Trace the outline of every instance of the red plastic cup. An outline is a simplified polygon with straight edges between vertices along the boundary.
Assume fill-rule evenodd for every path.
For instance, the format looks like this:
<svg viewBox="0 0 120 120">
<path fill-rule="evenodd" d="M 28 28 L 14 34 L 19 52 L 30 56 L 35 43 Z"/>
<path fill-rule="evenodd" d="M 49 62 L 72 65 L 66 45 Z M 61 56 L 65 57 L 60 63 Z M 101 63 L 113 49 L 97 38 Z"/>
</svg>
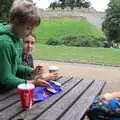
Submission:
<svg viewBox="0 0 120 120">
<path fill-rule="evenodd" d="M 35 86 L 32 84 L 28 83 L 26 84 L 22 84 L 18 85 L 18 92 L 20 96 L 20 99 L 22 108 L 26 110 L 27 109 L 31 109 L 33 104 L 34 90 Z"/>
</svg>

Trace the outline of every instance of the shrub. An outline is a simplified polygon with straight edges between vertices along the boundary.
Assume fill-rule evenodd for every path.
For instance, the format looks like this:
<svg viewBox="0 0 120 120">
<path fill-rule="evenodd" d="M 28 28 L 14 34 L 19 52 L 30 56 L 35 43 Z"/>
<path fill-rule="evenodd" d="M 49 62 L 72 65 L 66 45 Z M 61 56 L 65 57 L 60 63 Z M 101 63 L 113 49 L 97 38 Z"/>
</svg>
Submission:
<svg viewBox="0 0 120 120">
<path fill-rule="evenodd" d="M 109 48 L 110 47 L 108 41 L 101 41 L 100 43 L 100 47 Z"/>
<path fill-rule="evenodd" d="M 65 37 L 60 40 L 56 40 L 52 38 L 49 39 L 46 43 L 46 44 L 51 45 L 64 45 L 69 46 L 84 47 L 101 47 L 99 46 L 103 47 L 106 45 L 102 45 L 102 42 L 105 40 L 102 38 L 96 38 L 93 36 L 68 36 L 66 37 Z"/>
<path fill-rule="evenodd" d="M 68 36 L 70 37 L 66 37 L 62 39 L 63 43 L 64 44 L 70 46 L 74 46 L 87 47 L 99 47 L 99 43 L 97 39 L 92 36 Z"/>
<path fill-rule="evenodd" d="M 62 43 L 62 41 L 53 39 L 54 38 L 52 38 L 48 39 L 48 41 L 46 43 L 46 44 L 51 45 L 61 45 Z"/>
</svg>

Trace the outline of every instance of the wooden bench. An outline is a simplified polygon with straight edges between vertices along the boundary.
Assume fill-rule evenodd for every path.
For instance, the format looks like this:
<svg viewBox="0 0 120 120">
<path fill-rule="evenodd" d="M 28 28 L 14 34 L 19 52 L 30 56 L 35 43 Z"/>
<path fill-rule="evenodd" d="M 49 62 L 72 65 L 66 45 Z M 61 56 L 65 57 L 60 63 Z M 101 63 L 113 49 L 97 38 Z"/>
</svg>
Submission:
<svg viewBox="0 0 120 120">
<path fill-rule="evenodd" d="M 24 111 L 20 106 L 19 97 L 17 93 L 17 90 L 13 90 L 4 94 L 1 94 L 0 97 L 0 120 L 44 120 L 79 120 L 83 118 L 86 111 L 92 103 L 94 98 L 101 92 L 105 84 L 105 81 L 103 80 L 85 79 L 77 77 L 62 77 L 58 80 L 62 85 L 64 90 L 55 96 L 50 98 L 50 99 L 40 102 L 34 104 L 31 110 Z"/>
</svg>

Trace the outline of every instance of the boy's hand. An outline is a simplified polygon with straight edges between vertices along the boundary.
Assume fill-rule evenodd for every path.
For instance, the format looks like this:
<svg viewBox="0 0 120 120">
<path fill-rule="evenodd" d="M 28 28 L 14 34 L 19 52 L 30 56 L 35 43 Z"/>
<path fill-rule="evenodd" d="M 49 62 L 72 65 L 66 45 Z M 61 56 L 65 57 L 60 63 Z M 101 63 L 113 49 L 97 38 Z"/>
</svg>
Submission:
<svg viewBox="0 0 120 120">
<path fill-rule="evenodd" d="M 33 71 L 35 75 L 39 75 L 44 73 L 44 66 L 43 65 L 40 65 L 36 66 L 36 67 Z"/>
<path fill-rule="evenodd" d="M 47 88 L 50 88 L 51 87 L 49 83 L 47 81 L 39 79 L 35 79 L 37 80 L 31 80 L 30 82 L 36 86 Z"/>
<path fill-rule="evenodd" d="M 58 72 L 55 72 L 51 73 L 46 73 L 42 74 L 42 79 L 43 79 L 47 81 L 52 80 L 57 80 L 58 76 Z"/>
</svg>

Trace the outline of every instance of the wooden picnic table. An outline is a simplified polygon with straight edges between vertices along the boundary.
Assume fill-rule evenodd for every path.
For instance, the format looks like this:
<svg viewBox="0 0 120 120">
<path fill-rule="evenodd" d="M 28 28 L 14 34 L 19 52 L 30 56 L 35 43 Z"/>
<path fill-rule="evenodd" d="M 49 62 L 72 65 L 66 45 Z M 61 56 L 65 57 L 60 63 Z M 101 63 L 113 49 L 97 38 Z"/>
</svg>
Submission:
<svg viewBox="0 0 120 120">
<path fill-rule="evenodd" d="M 72 77 L 68 76 L 70 77 L 61 77 L 58 81 L 62 84 L 63 90 L 58 94 L 52 97 L 47 100 L 35 103 L 32 108 L 33 109 L 25 111 L 21 108 L 20 104 L 19 97 L 17 93 L 17 90 L 13 90 L 3 94 L 0 94 L 0 120 L 81 120 L 84 116 L 86 111 L 92 103 L 95 96 L 99 94 L 102 90 L 105 84 L 105 81 L 103 80 L 85 79 L 77 77 Z"/>
</svg>

